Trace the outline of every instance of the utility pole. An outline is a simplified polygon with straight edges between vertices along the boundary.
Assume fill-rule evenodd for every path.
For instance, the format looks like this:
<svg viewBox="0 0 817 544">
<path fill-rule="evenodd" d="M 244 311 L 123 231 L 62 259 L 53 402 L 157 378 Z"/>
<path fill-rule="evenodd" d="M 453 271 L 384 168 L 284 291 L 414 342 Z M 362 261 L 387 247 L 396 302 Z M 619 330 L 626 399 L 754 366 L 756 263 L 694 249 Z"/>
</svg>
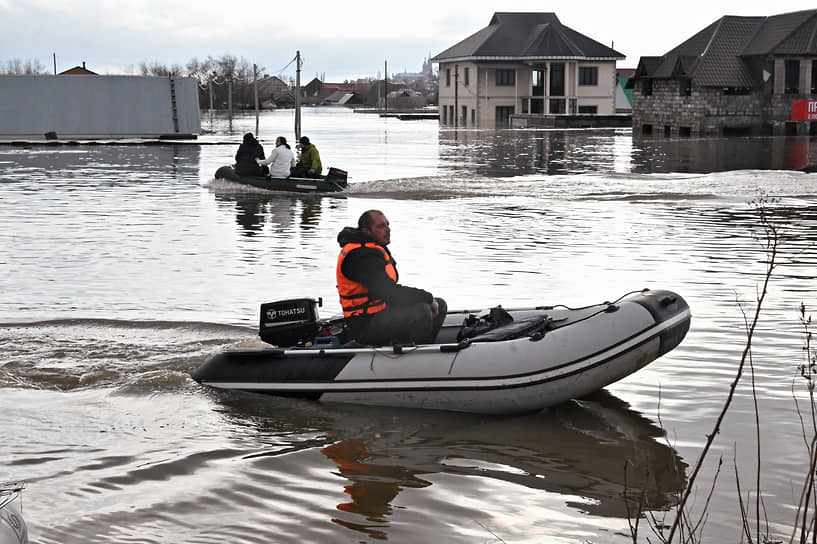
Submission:
<svg viewBox="0 0 817 544">
<path fill-rule="evenodd" d="M 301 134 L 300 96 L 300 82 L 301 62 L 300 53 L 299 49 L 296 53 L 296 81 L 295 104 L 295 135 L 296 143 L 300 140 Z"/>
<path fill-rule="evenodd" d="M 229 125 L 229 129 L 232 130 L 232 117 L 233 111 L 232 102 L 233 104 L 232 95 L 232 86 L 233 80 L 231 74 L 228 78 L 228 111 Z"/>
<path fill-rule="evenodd" d="M 384 105 L 385 113 L 388 113 L 388 74 L 387 61 L 384 61 Z"/>
<path fill-rule="evenodd" d="M 209 89 L 209 116 L 210 130 L 212 130 L 213 118 L 213 80 L 215 76 L 215 72 L 211 72 L 208 83 Z"/>
<path fill-rule="evenodd" d="M 54 75 L 57 75 L 56 58 L 56 54 L 55 52 L 51 55 L 53 55 L 53 61 Z"/>
<path fill-rule="evenodd" d="M 254 99 L 255 115 L 256 121 L 255 132 L 257 138 L 259 131 L 259 107 L 258 92 L 257 81 L 258 71 L 257 64 L 253 63 L 253 77 Z"/>
</svg>

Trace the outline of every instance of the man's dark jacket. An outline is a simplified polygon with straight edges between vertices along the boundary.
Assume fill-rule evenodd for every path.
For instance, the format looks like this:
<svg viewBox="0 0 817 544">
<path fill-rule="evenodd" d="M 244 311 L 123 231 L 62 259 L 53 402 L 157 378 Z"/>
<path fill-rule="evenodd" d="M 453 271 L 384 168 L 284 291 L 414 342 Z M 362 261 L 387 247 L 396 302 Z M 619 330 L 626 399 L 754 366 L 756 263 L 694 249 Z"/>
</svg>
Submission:
<svg viewBox="0 0 817 544">
<path fill-rule="evenodd" d="M 382 252 L 376 249 L 365 247 L 358 247 L 350 252 L 345 258 L 341 266 L 341 271 L 344 276 L 363 285 L 368 289 L 370 299 L 381 299 L 385 301 L 388 309 L 420 302 L 430 304 L 434 301 L 432 294 L 421 289 L 400 285 L 390 278 L 385 270 L 385 260 Z M 362 233 L 358 228 L 346 227 L 338 234 L 337 239 L 341 248 L 349 243 L 357 243 L 378 242 Z M 355 328 L 362 325 L 368 316 L 347 319 Z M 392 263 L 397 271 L 395 260 L 386 246 L 385 251 L 389 254 Z"/>
</svg>

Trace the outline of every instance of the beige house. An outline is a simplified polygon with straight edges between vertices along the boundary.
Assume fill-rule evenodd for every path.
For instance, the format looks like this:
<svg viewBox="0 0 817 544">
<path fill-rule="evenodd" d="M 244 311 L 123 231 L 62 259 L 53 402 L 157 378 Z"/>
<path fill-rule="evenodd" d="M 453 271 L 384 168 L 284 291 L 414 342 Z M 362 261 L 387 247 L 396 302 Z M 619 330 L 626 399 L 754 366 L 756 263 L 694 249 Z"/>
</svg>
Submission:
<svg viewBox="0 0 817 544">
<path fill-rule="evenodd" d="M 447 125 L 488 127 L 509 126 L 512 116 L 522 115 L 535 116 L 610 115 L 616 114 L 616 61 L 625 59 L 623 55 L 563 25 L 554 13 L 518 13 L 496 12 L 488 26 L 432 58 L 432 62 L 439 63 L 439 92 L 440 122 Z"/>
</svg>

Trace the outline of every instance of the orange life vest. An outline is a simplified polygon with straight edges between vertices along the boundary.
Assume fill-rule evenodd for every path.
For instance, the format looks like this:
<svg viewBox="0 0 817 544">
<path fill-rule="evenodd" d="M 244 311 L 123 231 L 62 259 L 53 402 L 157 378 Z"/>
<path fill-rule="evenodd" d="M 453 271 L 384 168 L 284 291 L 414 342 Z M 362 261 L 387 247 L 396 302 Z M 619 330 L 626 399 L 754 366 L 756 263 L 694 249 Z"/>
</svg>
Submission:
<svg viewBox="0 0 817 544">
<path fill-rule="evenodd" d="M 336 270 L 337 286 L 341 305 L 345 317 L 372 314 L 384 310 L 387 302 L 379 299 L 371 299 L 365 286 L 344 276 L 341 269 L 344 260 L 351 251 L 363 247 L 379 250 L 383 255 L 386 274 L 396 282 L 398 277 L 396 269 L 388 252 L 381 246 L 373 242 L 365 243 L 349 243 L 343 246 L 338 257 Z"/>
</svg>

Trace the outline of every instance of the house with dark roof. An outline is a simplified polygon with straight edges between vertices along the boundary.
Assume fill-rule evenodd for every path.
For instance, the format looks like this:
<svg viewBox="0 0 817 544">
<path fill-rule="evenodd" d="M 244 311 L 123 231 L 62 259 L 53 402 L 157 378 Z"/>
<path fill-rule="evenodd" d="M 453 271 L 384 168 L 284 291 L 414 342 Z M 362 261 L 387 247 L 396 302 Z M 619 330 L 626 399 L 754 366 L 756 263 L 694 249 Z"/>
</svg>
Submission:
<svg viewBox="0 0 817 544">
<path fill-rule="evenodd" d="M 92 71 L 87 69 L 83 60 L 82 66 L 76 66 L 74 67 L 59 73 L 58 75 L 99 75 Z"/>
<path fill-rule="evenodd" d="M 613 115 L 616 110 L 616 61 L 625 58 L 622 54 L 562 24 L 555 13 L 532 13 L 496 12 L 492 17 L 488 26 L 433 57 L 431 61 L 439 64 L 439 102 L 441 123 L 459 126 L 507 126 L 514 114 L 558 116 L 581 114 L 598 115 Z"/>
<path fill-rule="evenodd" d="M 259 101 L 263 104 L 273 107 L 288 107 L 294 105 L 295 99 L 293 90 L 282 80 L 276 76 L 266 76 L 256 81 L 258 91 Z"/>
<path fill-rule="evenodd" d="M 801 134 L 815 131 L 815 126 L 791 120 L 793 101 L 817 98 L 817 9 L 769 16 L 724 16 L 662 56 L 641 58 L 635 73 L 628 84 L 632 90 L 634 131 L 647 134 L 662 133 L 668 136 L 714 134 Z"/>
</svg>

